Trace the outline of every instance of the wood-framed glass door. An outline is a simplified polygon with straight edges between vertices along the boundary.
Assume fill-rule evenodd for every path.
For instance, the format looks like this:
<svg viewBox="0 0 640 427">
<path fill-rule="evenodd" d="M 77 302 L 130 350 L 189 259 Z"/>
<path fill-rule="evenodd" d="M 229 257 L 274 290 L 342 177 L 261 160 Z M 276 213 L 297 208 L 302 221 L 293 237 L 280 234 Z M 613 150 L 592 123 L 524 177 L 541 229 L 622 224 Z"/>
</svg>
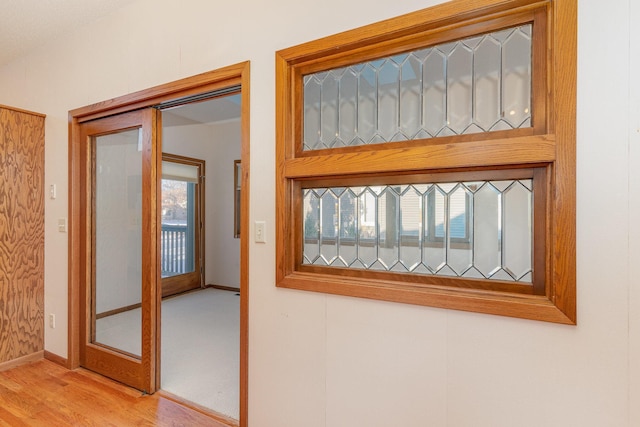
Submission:
<svg viewBox="0 0 640 427">
<path fill-rule="evenodd" d="M 80 287 L 80 364 L 84 367 L 148 393 L 157 391 L 159 297 L 157 290 L 158 276 L 158 183 L 157 176 L 161 150 L 156 135 L 158 113 L 152 107 L 89 121 L 80 124 L 80 152 L 82 168 L 80 172 L 82 222 L 80 230 L 84 270 L 81 274 L 84 282 Z"/>
<path fill-rule="evenodd" d="M 204 228 L 205 160 L 168 153 L 162 153 L 161 199 L 161 232 L 160 245 L 162 298 L 204 287 Z"/>
</svg>

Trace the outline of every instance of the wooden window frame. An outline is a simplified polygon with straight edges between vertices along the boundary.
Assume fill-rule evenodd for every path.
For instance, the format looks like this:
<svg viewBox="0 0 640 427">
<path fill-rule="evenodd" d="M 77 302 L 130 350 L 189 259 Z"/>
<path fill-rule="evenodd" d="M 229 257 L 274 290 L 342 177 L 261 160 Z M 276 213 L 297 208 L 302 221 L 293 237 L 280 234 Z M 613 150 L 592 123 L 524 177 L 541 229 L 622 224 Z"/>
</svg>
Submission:
<svg viewBox="0 0 640 427">
<path fill-rule="evenodd" d="M 453 309 L 569 324 L 576 324 L 575 210 L 576 64 L 576 0 L 478 0 L 471 5 L 465 0 L 456 0 L 276 52 L 276 210 L 276 286 L 280 287 Z M 543 206 L 533 207 L 536 212 L 543 212 L 544 221 L 534 221 L 534 267 L 543 266 L 533 284 L 534 292 L 514 291 L 499 281 L 433 277 L 417 280 L 408 275 L 301 265 L 301 188 L 309 187 L 309 183 L 378 182 L 389 184 L 422 174 L 449 176 L 492 172 L 498 175 L 531 168 L 535 170 L 534 194 L 544 194 Z M 527 128 L 362 146 L 302 151 L 302 78 L 306 75 L 520 25 L 532 21 L 532 124 Z"/>
</svg>

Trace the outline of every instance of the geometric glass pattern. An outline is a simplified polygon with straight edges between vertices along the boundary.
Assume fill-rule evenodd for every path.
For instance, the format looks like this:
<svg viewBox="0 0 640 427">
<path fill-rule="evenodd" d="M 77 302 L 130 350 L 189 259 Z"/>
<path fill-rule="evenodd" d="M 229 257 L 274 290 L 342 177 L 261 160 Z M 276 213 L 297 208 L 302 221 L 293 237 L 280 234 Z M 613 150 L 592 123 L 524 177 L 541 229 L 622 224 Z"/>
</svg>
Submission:
<svg viewBox="0 0 640 427">
<path fill-rule="evenodd" d="M 531 24 L 521 26 L 353 65 L 303 76 L 303 151 L 420 139 L 531 127 L 531 85 L 532 53 Z"/>
<path fill-rule="evenodd" d="M 302 264 L 418 274 L 501 280 L 525 283 L 532 283 L 533 207 L 533 179 L 517 180 L 476 181 L 320 188 L 303 188 L 303 255 Z"/>
</svg>

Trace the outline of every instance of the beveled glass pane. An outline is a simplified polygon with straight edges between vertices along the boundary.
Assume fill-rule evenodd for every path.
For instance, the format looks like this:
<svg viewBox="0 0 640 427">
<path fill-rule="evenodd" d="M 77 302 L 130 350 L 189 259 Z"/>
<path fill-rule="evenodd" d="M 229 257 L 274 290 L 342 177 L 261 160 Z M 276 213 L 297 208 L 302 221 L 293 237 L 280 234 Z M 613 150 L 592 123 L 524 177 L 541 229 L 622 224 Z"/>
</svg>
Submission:
<svg viewBox="0 0 640 427">
<path fill-rule="evenodd" d="M 398 184 L 383 186 L 304 189 L 304 242 L 302 263 L 346 268 L 379 270 L 426 275 L 436 275 L 493 279 L 530 283 L 533 276 L 531 260 L 533 236 L 532 225 L 532 179 L 518 180 Z M 320 217 L 320 231 L 315 227 Z M 319 237 L 321 241 L 320 250 L 316 242 Z"/>
<path fill-rule="evenodd" d="M 378 234 L 377 223 L 377 194 L 370 188 L 366 187 L 357 192 L 358 196 L 359 222 L 358 237 L 359 235 L 358 246 L 358 260 L 367 268 L 372 265 L 377 259 Z"/>
<path fill-rule="evenodd" d="M 353 145 L 352 141 L 356 135 L 357 131 L 357 98 L 358 80 L 354 70 L 351 67 L 345 70 L 340 79 L 339 114 L 339 143 L 345 145 Z"/>
<path fill-rule="evenodd" d="M 94 186 L 95 207 L 94 211 L 95 229 L 95 311 L 92 317 L 95 321 L 93 328 L 94 343 L 108 346 L 117 350 L 137 356 L 141 356 L 141 309 L 130 309 L 142 302 L 142 151 L 138 150 L 140 129 L 133 129 L 97 137 L 94 141 L 95 165 Z M 137 333 L 131 334 L 131 329 Z"/>
<path fill-rule="evenodd" d="M 421 186 L 416 186 L 410 185 L 405 189 L 400 198 L 400 240 L 399 244 L 400 248 L 399 257 L 400 261 L 407 271 L 412 271 L 417 268 L 421 261 L 421 240 L 423 233 L 422 229 L 424 217 L 422 199 Z M 423 192 L 426 189 L 422 188 Z"/>
<path fill-rule="evenodd" d="M 304 121 L 303 126 L 304 150 L 371 144 L 512 129 L 531 126 L 531 91 L 532 73 L 531 24 L 447 43 L 402 54 L 353 65 L 347 68 L 320 72 L 303 77 Z"/>
<path fill-rule="evenodd" d="M 423 129 L 432 136 L 437 135 L 446 125 L 446 57 L 439 49 L 432 49 L 424 61 L 423 70 L 423 97 L 422 101 L 423 115 Z"/>
<path fill-rule="evenodd" d="M 511 184 L 505 191 L 503 195 L 503 201 L 504 257 L 503 268 L 517 281 L 532 269 L 532 202 L 531 191 L 524 185 L 517 181 Z"/>
<path fill-rule="evenodd" d="M 495 187 L 500 193 L 504 193 L 511 184 L 512 186 L 513 181 L 507 180 L 503 180 L 505 181 L 491 181 L 491 185 Z"/>
<path fill-rule="evenodd" d="M 398 262 L 399 212 L 399 196 L 396 191 L 396 187 L 387 187 L 378 197 L 378 204 L 377 209 L 378 215 L 379 245 L 378 260 L 385 269 L 390 269 Z"/>
<path fill-rule="evenodd" d="M 325 264 L 331 264 L 336 260 L 338 251 L 338 240 L 337 236 L 338 226 L 338 199 L 335 192 L 342 190 L 340 189 L 327 189 L 321 197 L 320 202 L 320 237 L 321 241 L 320 246 L 320 256 Z"/>
<path fill-rule="evenodd" d="M 462 184 L 458 184 L 448 195 L 448 220 L 449 224 L 448 243 L 448 253 L 447 264 L 457 275 L 462 276 L 468 269 L 472 267 L 473 260 L 472 239 L 473 228 L 471 226 L 473 220 L 472 205 L 470 202 L 472 195 Z"/>
<path fill-rule="evenodd" d="M 328 147 L 333 147 L 338 134 L 338 113 L 339 91 L 338 80 L 343 70 L 339 69 L 328 73 L 321 85 L 321 96 L 322 100 L 321 107 L 321 137 L 322 145 Z"/>
<path fill-rule="evenodd" d="M 400 97 L 399 90 L 399 81 L 400 77 L 399 66 L 391 59 L 384 62 L 378 73 L 378 132 L 384 141 L 391 141 L 398 130 L 399 104 Z"/>
<path fill-rule="evenodd" d="M 489 277 L 499 270 L 501 263 L 501 193 L 489 182 L 483 184 L 481 188 L 475 192 L 473 212 L 474 212 L 474 265 L 484 277 Z"/>
<path fill-rule="evenodd" d="M 339 233 L 339 258 L 344 266 L 349 266 L 357 259 L 356 241 L 357 237 L 356 233 L 357 229 L 357 215 L 356 213 L 357 199 L 356 195 L 352 189 L 348 189 L 341 194 L 339 201 L 339 214 L 340 218 Z"/>
<path fill-rule="evenodd" d="M 447 246 L 444 238 L 445 232 L 446 192 L 438 186 L 433 184 L 426 192 L 424 199 L 426 214 L 424 245 L 424 249 L 422 258 L 425 265 L 433 274 L 446 265 Z"/>
<path fill-rule="evenodd" d="M 356 67 L 353 69 L 360 69 L 358 76 L 358 103 L 357 118 L 358 128 L 357 133 L 358 139 L 354 141 L 354 145 L 368 144 L 372 141 L 377 129 L 377 91 L 376 87 L 377 79 L 376 71 L 369 63 L 361 67 Z"/>
<path fill-rule="evenodd" d="M 476 124 L 486 131 L 490 130 L 498 121 L 501 117 L 500 106 L 501 47 L 498 41 L 490 36 L 484 36 L 475 49 L 474 62 L 474 120 Z"/>
<path fill-rule="evenodd" d="M 473 60 L 472 51 L 462 44 L 459 44 L 449 56 L 447 69 L 448 73 L 447 78 L 447 121 L 448 127 L 458 134 L 462 134 L 471 123 L 472 119 L 472 74 Z"/>
<path fill-rule="evenodd" d="M 514 29 L 504 43 L 503 50 L 503 88 L 504 118 L 514 127 L 522 127 L 524 122 L 526 127 L 530 126 L 531 68 L 531 38 L 526 32 L 519 29 Z"/>
<path fill-rule="evenodd" d="M 320 250 L 319 248 L 320 242 L 319 234 L 320 230 L 320 198 L 318 194 L 315 190 L 305 190 L 303 194 L 303 207 L 304 213 L 303 217 L 304 255 L 305 258 L 304 263 L 314 263 L 319 258 Z"/>
<path fill-rule="evenodd" d="M 471 199 L 471 194 L 464 186 L 459 184 L 454 190 L 449 192 L 449 224 L 450 232 L 449 234 L 451 239 L 469 239 L 469 223 L 471 215 L 471 206 L 469 202 Z"/>
<path fill-rule="evenodd" d="M 305 77 L 304 90 L 304 149 L 309 150 L 321 148 L 318 144 L 320 143 L 321 127 L 320 105 L 321 99 L 321 86 L 316 75 Z"/>
<path fill-rule="evenodd" d="M 447 263 L 456 274 L 456 275 L 461 276 L 472 267 L 473 263 L 472 238 L 471 234 L 474 230 L 471 226 L 473 219 L 471 199 L 473 195 L 462 184 L 458 184 L 454 190 L 449 193 L 449 219 L 448 252 Z"/>
<path fill-rule="evenodd" d="M 469 278 L 473 278 L 484 279 L 485 277 L 478 271 L 476 267 L 472 267 L 467 270 L 466 270 L 462 276 L 462 277 Z"/>
<path fill-rule="evenodd" d="M 415 135 L 419 132 L 421 125 L 421 119 L 422 115 L 421 111 L 422 71 L 422 65 L 419 59 L 413 55 L 409 55 L 402 65 L 401 69 L 400 88 L 400 131 L 405 135 L 407 139 L 413 139 Z"/>
</svg>

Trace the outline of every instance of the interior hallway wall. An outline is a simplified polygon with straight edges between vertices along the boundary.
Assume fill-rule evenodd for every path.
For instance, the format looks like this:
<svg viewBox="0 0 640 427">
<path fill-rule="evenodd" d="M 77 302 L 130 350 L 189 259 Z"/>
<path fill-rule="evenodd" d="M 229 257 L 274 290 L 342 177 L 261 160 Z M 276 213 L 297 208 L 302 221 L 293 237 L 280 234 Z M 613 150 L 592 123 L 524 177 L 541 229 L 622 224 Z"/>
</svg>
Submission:
<svg viewBox="0 0 640 427">
<path fill-rule="evenodd" d="M 251 221 L 266 220 L 267 244 L 250 244 L 249 422 L 252 427 L 390 426 L 640 426 L 640 331 L 640 220 L 640 145 L 639 38 L 636 22 L 640 21 L 640 7 L 630 0 L 579 1 L 578 136 L 578 234 L 578 327 L 281 289 L 274 287 L 275 265 L 274 225 L 275 215 L 275 51 L 287 47 L 433 5 L 439 0 L 416 0 L 372 2 L 364 0 L 311 2 L 295 0 L 229 2 L 140 0 L 118 12 L 54 41 L 29 55 L 0 68 L 0 103 L 46 113 L 46 185 L 57 183 L 60 197 L 46 201 L 46 256 L 45 313 L 57 313 L 57 329 L 46 328 L 45 349 L 66 357 L 67 265 L 67 235 L 56 231 L 56 218 L 67 216 L 67 163 L 67 115 L 69 110 L 245 60 L 251 60 Z"/>
</svg>

